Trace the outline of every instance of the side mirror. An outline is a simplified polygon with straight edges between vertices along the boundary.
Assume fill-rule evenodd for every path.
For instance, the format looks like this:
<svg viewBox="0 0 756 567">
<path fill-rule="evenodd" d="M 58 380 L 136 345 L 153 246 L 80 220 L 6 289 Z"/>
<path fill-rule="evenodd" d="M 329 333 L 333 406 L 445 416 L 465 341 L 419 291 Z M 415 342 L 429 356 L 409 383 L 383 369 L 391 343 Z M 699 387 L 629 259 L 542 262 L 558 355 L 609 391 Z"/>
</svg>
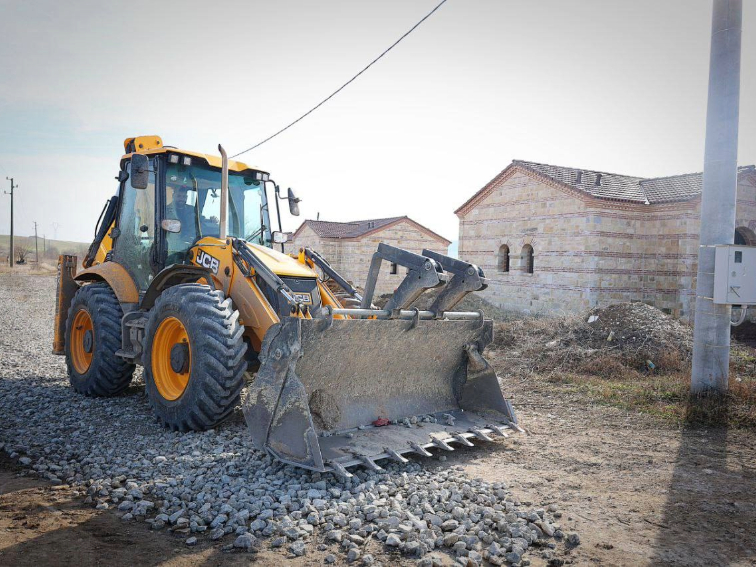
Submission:
<svg viewBox="0 0 756 567">
<path fill-rule="evenodd" d="M 179 220 L 169 219 L 165 219 L 161 221 L 161 228 L 166 231 L 172 233 L 179 233 L 181 230 L 181 223 Z"/>
<path fill-rule="evenodd" d="M 277 244 L 283 244 L 289 241 L 289 236 L 287 233 L 278 231 L 274 231 L 272 234 L 273 238 L 273 242 Z"/>
<path fill-rule="evenodd" d="M 136 189 L 147 189 L 149 182 L 149 160 L 146 155 L 133 153 L 131 159 L 131 171 L 130 176 L 131 186 Z"/>
<path fill-rule="evenodd" d="M 300 216 L 299 205 L 300 199 L 296 197 L 292 189 L 290 187 L 288 190 L 288 196 L 287 198 L 289 205 L 290 214 L 293 216 Z"/>
</svg>

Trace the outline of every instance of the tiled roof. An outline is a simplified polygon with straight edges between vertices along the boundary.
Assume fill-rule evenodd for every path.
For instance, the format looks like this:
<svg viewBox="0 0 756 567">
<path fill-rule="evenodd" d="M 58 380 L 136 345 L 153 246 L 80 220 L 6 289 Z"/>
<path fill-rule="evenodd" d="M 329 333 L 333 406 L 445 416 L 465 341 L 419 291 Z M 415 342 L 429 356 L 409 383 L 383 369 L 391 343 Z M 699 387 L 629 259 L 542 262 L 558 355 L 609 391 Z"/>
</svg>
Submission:
<svg viewBox="0 0 756 567">
<path fill-rule="evenodd" d="M 346 222 L 339 222 L 312 220 L 305 221 L 313 230 L 319 236 L 325 238 L 352 238 L 361 236 L 369 232 L 387 225 L 407 217 L 391 217 L 380 219 L 372 219 L 360 221 Z"/>
<path fill-rule="evenodd" d="M 645 196 L 639 184 L 643 178 L 603 172 L 578 169 L 524 161 L 516 160 L 512 163 L 529 169 L 599 198 L 616 199 L 645 202 Z"/>
<path fill-rule="evenodd" d="M 640 183 L 651 203 L 658 203 L 685 200 L 696 197 L 701 194 L 703 177 L 702 173 L 693 173 L 667 177 L 644 179 Z"/>
<path fill-rule="evenodd" d="M 552 165 L 520 160 L 514 160 L 508 167 L 454 212 L 459 212 L 489 193 L 502 177 L 514 167 L 528 170 L 596 198 L 648 204 L 654 204 L 688 200 L 698 197 L 702 190 L 702 173 L 695 173 L 655 178 L 645 178 L 598 171 Z M 756 165 L 738 167 L 738 175 L 747 172 L 756 173 Z"/>
<path fill-rule="evenodd" d="M 419 228 L 419 229 L 441 241 L 445 242 L 447 246 L 452 242 L 406 216 L 394 217 L 346 222 L 340 222 L 313 220 L 305 220 L 295 233 L 296 234 L 300 232 L 304 226 L 309 226 L 320 238 L 357 238 L 379 230 L 400 221 L 405 220 Z"/>
</svg>

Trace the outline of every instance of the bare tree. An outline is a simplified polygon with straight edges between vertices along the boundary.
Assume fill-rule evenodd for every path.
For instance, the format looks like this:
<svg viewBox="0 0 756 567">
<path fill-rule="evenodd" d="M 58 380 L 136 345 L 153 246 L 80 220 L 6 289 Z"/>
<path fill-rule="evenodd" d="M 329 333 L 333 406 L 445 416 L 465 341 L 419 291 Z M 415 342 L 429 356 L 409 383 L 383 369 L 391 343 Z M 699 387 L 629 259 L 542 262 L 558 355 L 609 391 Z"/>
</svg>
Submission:
<svg viewBox="0 0 756 567">
<path fill-rule="evenodd" d="M 25 246 L 15 246 L 15 256 L 17 264 L 26 264 L 28 255 L 30 254 L 31 250 Z"/>
</svg>

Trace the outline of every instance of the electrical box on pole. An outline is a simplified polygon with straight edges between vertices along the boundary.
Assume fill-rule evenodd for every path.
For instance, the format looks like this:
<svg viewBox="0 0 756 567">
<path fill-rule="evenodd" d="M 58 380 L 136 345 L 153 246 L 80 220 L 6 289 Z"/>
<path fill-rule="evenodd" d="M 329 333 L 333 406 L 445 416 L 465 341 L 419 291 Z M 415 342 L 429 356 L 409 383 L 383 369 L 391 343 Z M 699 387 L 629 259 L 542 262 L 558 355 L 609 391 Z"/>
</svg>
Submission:
<svg viewBox="0 0 756 567">
<path fill-rule="evenodd" d="M 756 305 L 756 246 L 728 245 L 715 246 L 714 304 L 745 305 Z"/>
</svg>

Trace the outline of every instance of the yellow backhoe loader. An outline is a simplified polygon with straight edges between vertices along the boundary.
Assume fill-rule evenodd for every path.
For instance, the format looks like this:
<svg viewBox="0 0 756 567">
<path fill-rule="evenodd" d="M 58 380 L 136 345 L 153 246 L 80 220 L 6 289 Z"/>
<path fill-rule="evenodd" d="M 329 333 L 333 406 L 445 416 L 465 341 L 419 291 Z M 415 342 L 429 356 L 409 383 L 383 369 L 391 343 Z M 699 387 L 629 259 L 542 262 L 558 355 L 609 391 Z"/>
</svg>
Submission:
<svg viewBox="0 0 756 567">
<path fill-rule="evenodd" d="M 378 470 L 381 458 L 405 462 L 407 452 L 429 456 L 428 448 L 450 449 L 519 429 L 510 403 L 503 396 L 496 374 L 481 354 L 492 339 L 492 322 L 479 313 L 452 311 L 466 294 L 486 288 L 486 278 L 477 266 L 426 250 L 417 254 L 380 243 L 361 294 L 315 251 L 306 248 L 289 255 L 282 253 L 286 235 L 281 231 L 279 201 L 287 200 L 291 214 L 298 215 L 298 200 L 290 189 L 285 198 L 266 172 L 229 159 L 220 145 L 220 157 L 164 146 L 158 135 L 126 139 L 117 178 L 119 188 L 103 209 L 92 244 L 78 273 L 76 257 L 64 256 L 59 259 L 54 352 L 65 356 L 72 388 L 87 396 L 113 396 L 127 389 L 137 364 L 143 366 L 147 397 L 158 419 L 173 430 L 205 430 L 227 418 L 239 403 L 246 377 L 251 377 L 241 404 L 254 446 L 289 464 L 349 476 L 348 467 L 359 464 Z M 406 267 L 407 275 L 382 310 L 373 307 L 373 295 L 383 261 Z M 409 309 L 423 291 L 443 287 L 428 310 Z M 272 185 L 280 230 L 272 231 L 267 186 Z"/>
</svg>

